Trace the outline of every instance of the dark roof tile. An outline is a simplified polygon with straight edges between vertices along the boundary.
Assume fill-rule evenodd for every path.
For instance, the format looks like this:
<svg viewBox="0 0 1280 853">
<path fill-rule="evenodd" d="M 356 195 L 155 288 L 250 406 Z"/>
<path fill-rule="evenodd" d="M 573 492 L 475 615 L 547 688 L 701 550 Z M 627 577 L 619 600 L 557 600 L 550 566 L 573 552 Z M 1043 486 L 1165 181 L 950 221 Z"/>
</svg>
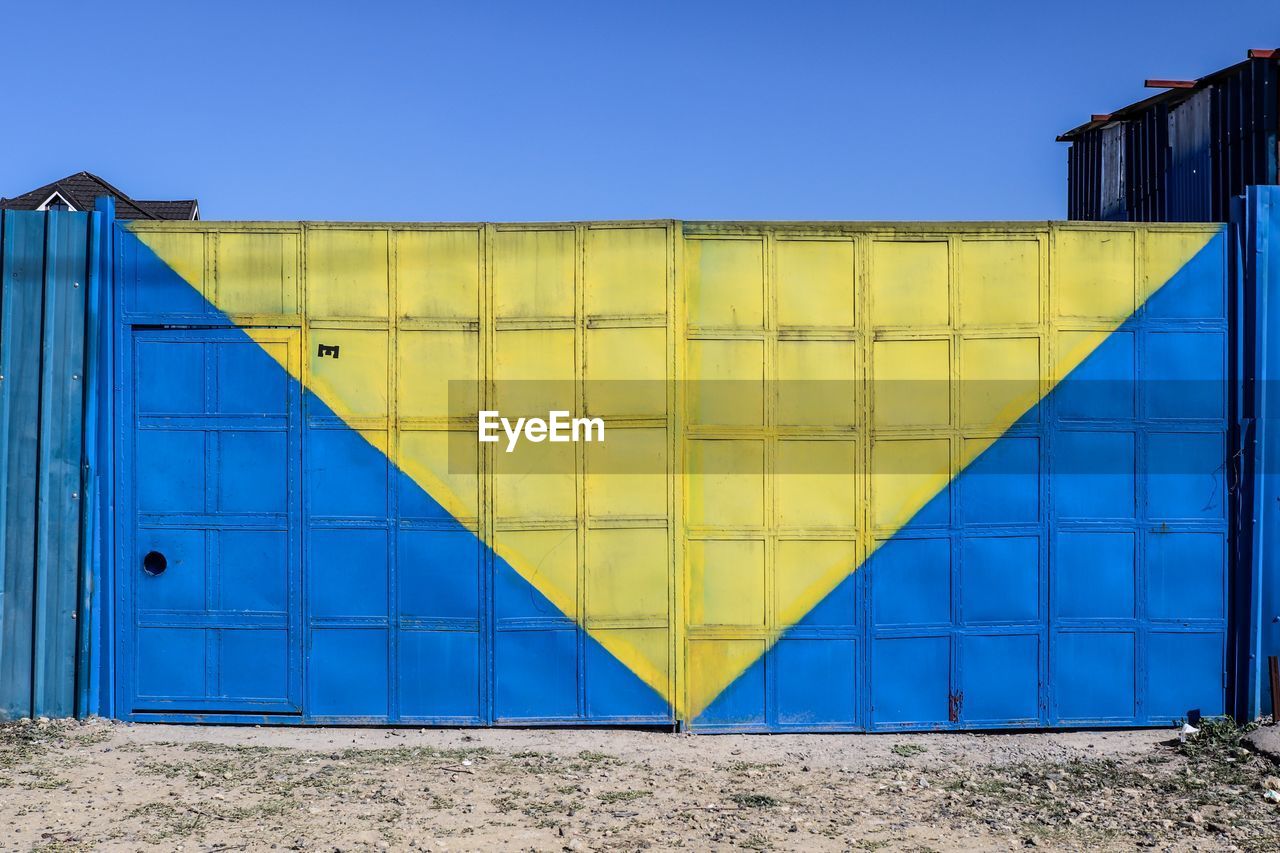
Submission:
<svg viewBox="0 0 1280 853">
<path fill-rule="evenodd" d="M 151 201 L 134 200 L 98 176 L 82 171 L 9 199 L 0 198 L 0 209 L 35 210 L 55 192 L 59 193 L 75 208 L 81 210 L 93 210 L 96 197 L 103 195 L 112 196 L 115 200 L 117 217 L 121 219 L 172 220 L 188 220 L 198 211 L 197 200 Z"/>
<path fill-rule="evenodd" d="M 136 200 L 132 202 L 137 206 L 153 215 L 156 219 L 173 220 L 190 220 L 198 211 L 198 204 L 196 199 L 178 200 Z"/>
</svg>

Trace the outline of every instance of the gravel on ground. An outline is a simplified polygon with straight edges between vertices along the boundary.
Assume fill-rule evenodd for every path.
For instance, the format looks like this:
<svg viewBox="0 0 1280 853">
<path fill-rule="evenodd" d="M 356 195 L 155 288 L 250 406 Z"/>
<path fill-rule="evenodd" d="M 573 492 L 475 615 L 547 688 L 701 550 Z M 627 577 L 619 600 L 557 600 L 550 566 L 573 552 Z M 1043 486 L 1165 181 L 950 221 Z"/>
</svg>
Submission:
<svg viewBox="0 0 1280 853">
<path fill-rule="evenodd" d="M 1172 729 L 981 734 L 935 733 L 855 735 L 691 735 L 652 731 L 589 729 L 396 729 L 183 726 L 42 720 L 0 725 L 0 850 L 529 850 L 1008 850 L 1032 847 L 1069 850 L 1280 850 L 1280 766 L 1246 747 L 1234 725 L 1209 723 L 1184 745 Z"/>
</svg>

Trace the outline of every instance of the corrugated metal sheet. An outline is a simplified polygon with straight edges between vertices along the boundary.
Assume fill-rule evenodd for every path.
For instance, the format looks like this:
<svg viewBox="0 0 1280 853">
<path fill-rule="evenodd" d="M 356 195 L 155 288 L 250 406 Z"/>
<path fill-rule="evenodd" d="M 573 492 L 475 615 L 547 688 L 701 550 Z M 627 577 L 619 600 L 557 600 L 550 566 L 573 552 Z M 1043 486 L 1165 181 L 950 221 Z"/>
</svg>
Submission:
<svg viewBox="0 0 1280 853">
<path fill-rule="evenodd" d="M 1266 662 L 1270 656 L 1280 655 L 1280 577 L 1273 554 L 1280 529 L 1280 404 L 1276 394 L 1276 373 L 1280 366 L 1280 319 L 1276 298 L 1280 269 L 1280 187 L 1251 187 L 1239 202 L 1232 221 L 1233 235 L 1238 243 L 1240 273 L 1237 321 L 1242 349 L 1239 419 L 1245 453 L 1240 467 L 1242 530 L 1237 547 L 1241 566 L 1236 589 L 1233 667 L 1238 718 L 1251 719 L 1278 710 L 1271 707 Z"/>
<path fill-rule="evenodd" d="M 0 280 L 3 284 L 3 329 L 0 333 L 0 466 L 3 470 L 0 512 L 4 533 L 0 548 L 4 598 L 0 599 L 0 719 L 34 715 L 65 716 L 74 714 L 81 535 L 81 475 L 85 355 L 83 347 L 92 214 L 4 212 Z"/>
<path fill-rule="evenodd" d="M 40 320 L 43 286 L 45 217 L 4 213 L 2 328 L 0 332 L 0 447 L 3 465 L 3 545 L 4 595 L 0 603 L 0 689 L 4 693 L 0 705 L 6 719 L 31 715 L 34 677 L 33 623 L 35 611 L 35 572 L 36 498 L 38 435 L 39 361 L 31 355 L 40 351 Z"/>
<path fill-rule="evenodd" d="M 1224 709 L 1228 513 L 1225 498 L 1227 337 L 1223 230 L 1213 227 L 643 222 L 546 225 L 135 224 L 118 232 L 119 398 L 117 713 L 138 719 L 453 723 L 682 723 L 708 730 L 835 730 L 1155 723 Z M 526 443 L 512 452 L 474 440 L 478 407 L 515 415 L 560 409 L 607 418 L 603 445 Z"/>
<path fill-rule="evenodd" d="M 1168 217 L 1174 221 L 1194 221 L 1212 209 L 1211 107 L 1213 98 L 1213 89 L 1202 89 L 1169 110 L 1169 139 L 1171 160 L 1168 182 Z"/>
<path fill-rule="evenodd" d="M 1215 179 L 1212 215 L 1214 221 L 1227 221 L 1230 213 L 1230 199 L 1243 194 L 1247 186 L 1280 183 L 1277 173 L 1277 125 L 1280 120 L 1280 59 L 1258 59 L 1246 62 L 1238 73 L 1227 76 L 1213 88 L 1212 115 L 1212 154 Z"/>
<path fill-rule="evenodd" d="M 1100 216 L 1101 220 L 1114 220 L 1123 221 L 1127 218 L 1126 173 L 1126 128 L 1120 124 L 1105 127 L 1100 131 L 1101 162 L 1101 185 Z"/>
<path fill-rule="evenodd" d="M 1087 131 L 1079 134 L 1068 148 L 1068 218 L 1079 220 L 1100 220 L 1097 202 L 1101 194 L 1092 189 L 1091 179 L 1101 173 L 1096 141 L 1098 136 L 1097 132 Z"/>
<path fill-rule="evenodd" d="M 1125 152 L 1119 155 L 1123 157 L 1127 176 L 1124 199 L 1114 212 L 1114 220 L 1167 221 L 1167 189 L 1164 178 L 1169 167 L 1169 124 L 1166 106 L 1157 104 L 1138 119 L 1122 123 Z"/>
<path fill-rule="evenodd" d="M 1090 122 L 1058 138 L 1071 143 L 1068 159 L 1068 217 L 1075 220 L 1180 221 L 1227 221 L 1232 198 L 1241 195 L 1247 186 L 1277 183 L 1277 152 L 1280 105 L 1280 56 L 1259 56 L 1200 79 L 1190 88 L 1176 88 Z M 1123 171 L 1127 177 L 1124 205 L 1117 205 L 1115 175 Z M 1125 130 L 1123 146 L 1108 141 L 1117 126 Z"/>
</svg>

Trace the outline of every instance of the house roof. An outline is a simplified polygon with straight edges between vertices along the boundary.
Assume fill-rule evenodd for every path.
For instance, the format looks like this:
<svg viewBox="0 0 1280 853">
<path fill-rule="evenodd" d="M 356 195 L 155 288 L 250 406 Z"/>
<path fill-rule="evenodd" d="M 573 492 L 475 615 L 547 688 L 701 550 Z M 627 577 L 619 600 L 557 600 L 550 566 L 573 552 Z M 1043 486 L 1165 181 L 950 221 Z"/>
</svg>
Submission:
<svg viewBox="0 0 1280 853">
<path fill-rule="evenodd" d="M 174 200 L 143 200 L 133 199 L 100 177 L 84 170 L 12 198 L 0 198 L 0 209 L 36 210 L 56 192 L 77 210 L 92 210 L 97 196 L 108 195 L 115 199 L 117 217 L 121 219 L 166 220 L 189 220 L 198 218 L 198 203 L 196 199 Z"/>
<path fill-rule="evenodd" d="M 151 213 L 154 218 L 160 220 L 189 220 L 198 218 L 198 204 L 196 199 L 189 199 L 185 200 L 133 200 L 133 204 Z"/>
</svg>

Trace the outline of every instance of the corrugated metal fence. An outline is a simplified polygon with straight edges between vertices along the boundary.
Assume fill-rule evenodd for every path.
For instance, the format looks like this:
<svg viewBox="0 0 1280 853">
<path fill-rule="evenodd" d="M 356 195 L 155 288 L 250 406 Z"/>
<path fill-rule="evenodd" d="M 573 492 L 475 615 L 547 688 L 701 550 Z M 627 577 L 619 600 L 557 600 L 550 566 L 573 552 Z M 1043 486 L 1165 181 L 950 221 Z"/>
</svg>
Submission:
<svg viewBox="0 0 1280 853">
<path fill-rule="evenodd" d="M 168 374 L 178 375 L 183 367 L 220 370 L 241 364 L 239 372 L 228 372 L 228 379 L 253 380 L 254 386 L 243 393 L 256 395 L 276 363 L 263 361 L 266 370 L 244 369 L 238 358 L 254 356 L 257 347 L 302 381 L 285 401 L 288 415 L 282 422 L 290 431 L 303 429 L 297 396 L 303 388 L 309 396 L 305 428 L 314 451 L 344 436 L 352 422 L 365 431 L 383 423 L 382 430 L 398 431 L 375 407 L 404 404 L 400 429 L 406 431 L 386 447 L 398 448 L 400 465 L 423 460 L 421 479 L 436 484 L 439 495 L 450 480 L 447 456 L 432 457 L 432 427 L 437 433 L 458 429 L 458 424 L 437 409 L 445 398 L 424 382 L 368 383 L 365 374 L 390 377 L 395 365 L 431 365 L 423 380 L 469 376 L 478 381 L 480 373 L 466 373 L 465 366 L 502 374 L 510 365 L 512 351 L 532 362 L 541 353 L 533 339 L 562 339 L 565 364 L 591 378 L 591 371 L 607 366 L 611 350 L 601 347 L 624 333 L 639 346 L 651 344 L 683 368 L 688 379 L 722 379 L 723 375 L 784 376 L 789 351 L 852 349 L 857 341 L 867 341 L 872 362 L 885 369 L 888 350 L 938 351 L 940 365 L 948 363 L 940 354 L 955 347 L 967 370 L 978 370 L 984 362 L 975 346 L 992 346 L 991 342 L 1053 341 L 1050 352 L 1061 352 L 1072 335 L 1100 335 L 1122 346 L 1100 347 L 1095 360 L 1146 353 L 1151 347 L 1165 347 L 1151 357 L 1150 366 L 1189 363 L 1170 359 L 1172 353 L 1220 355 L 1218 343 L 1196 348 L 1203 341 L 1220 341 L 1229 329 L 1239 349 L 1235 361 L 1241 373 L 1202 376 L 1232 386 L 1241 381 L 1240 393 L 1233 396 L 1242 403 L 1232 407 L 1225 429 L 1218 414 L 1195 430 L 1173 431 L 1172 420 L 1163 416 L 1132 428 L 1151 440 L 1146 444 L 1172 447 L 1171 454 L 1190 444 L 1169 444 L 1169 439 L 1209 436 L 1203 444 L 1219 449 L 1207 456 L 1218 479 L 1224 450 L 1230 460 L 1243 459 L 1240 471 L 1221 476 L 1243 486 L 1228 492 L 1244 508 L 1253 502 L 1257 531 L 1249 528 L 1250 512 L 1233 510 L 1229 516 L 1221 502 L 1214 504 L 1212 519 L 1200 518 L 1208 510 L 1196 503 L 1185 531 L 1172 530 L 1158 518 L 1162 542 L 1230 542 L 1230 565 L 1233 565 L 1230 606 L 1214 606 L 1211 619 L 1204 618 L 1204 606 L 1187 616 L 1186 625 L 1148 623 L 1138 616 L 1126 621 L 1046 623 L 1062 654 L 1045 670 L 1044 650 L 1048 645 L 1037 646 L 1034 666 L 1028 666 L 1028 696 L 1037 697 L 1047 680 L 1070 688 L 1070 664 L 1089 661 L 1089 650 L 1105 655 L 1100 629 L 1135 630 L 1151 635 L 1149 683 L 1174 685 L 1179 690 L 1188 685 L 1186 658 L 1173 653 L 1174 643 L 1185 640 L 1205 653 L 1200 658 L 1210 688 L 1200 692 L 1214 695 L 1214 702 L 1199 704 L 1216 712 L 1224 685 L 1227 692 L 1225 708 L 1245 718 L 1266 708 L 1261 694 L 1259 663 L 1280 651 L 1275 626 L 1280 623 L 1279 587 L 1265 555 L 1275 522 L 1267 508 L 1276 490 L 1270 459 L 1277 438 L 1270 435 L 1280 417 L 1271 417 L 1274 406 L 1268 396 L 1271 327 L 1267 296 L 1279 256 L 1269 239 L 1279 201 L 1273 190 L 1252 191 L 1247 204 L 1239 204 L 1236 231 L 1237 261 L 1227 265 L 1235 281 L 1225 282 L 1221 250 L 1194 252 L 1195 246 L 1218 233 L 1210 229 L 1146 229 L 1140 241 L 1116 255 L 1115 234 L 1127 233 L 1123 226 L 1101 226 L 1106 234 L 1093 234 L 1080 226 L 1039 227 L 1016 233 L 960 233 L 975 230 L 933 227 L 927 232 L 905 234 L 900 226 L 893 233 L 835 225 L 775 231 L 771 225 L 679 224 L 684 239 L 675 230 L 677 223 L 486 227 L 469 231 L 462 225 L 432 231 L 428 226 L 402 227 L 386 236 L 395 253 L 380 244 L 360 255 L 353 249 L 375 241 L 381 226 L 315 226 L 316 239 L 304 244 L 309 229 L 272 224 L 241 227 L 200 224 L 177 232 L 113 225 L 110 209 L 95 213 L 5 213 L 0 233 L 0 718 L 100 713 L 108 716 L 134 716 L 140 705 L 111 705 L 112 693 L 127 694 L 131 678 L 146 677 L 146 690 L 163 680 L 186 678 L 189 661 L 156 646 L 171 666 L 131 668 L 114 673 L 111 668 L 119 639 L 131 628 L 130 584 L 152 582 L 153 594 L 150 600 L 160 614 L 142 627 L 175 626 L 156 584 L 197 579 L 197 573 L 172 572 L 160 583 L 133 564 L 133 551 L 125 547 L 121 554 L 130 562 L 121 571 L 119 586 L 111 580 L 112 531 L 118 523 L 133 525 L 124 501 L 118 518 L 110 500 L 99 500 L 97 484 L 116 480 L 112 467 L 119 464 L 124 471 L 130 460 L 120 454 L 131 423 L 108 421 L 111 395 L 98 393 L 98 378 L 111 376 L 113 358 L 122 360 L 121 389 L 132 388 L 126 353 L 116 354 L 110 336 L 99 334 L 106 297 L 117 289 L 125 312 L 143 309 L 138 294 L 149 294 L 148 299 L 183 299 L 179 309 L 187 313 L 120 316 L 140 345 L 150 347 L 143 355 L 160 353 L 169 344 L 185 345 L 188 354 L 198 345 L 204 362 L 161 357 Z M 563 518 L 549 511 L 529 521 L 501 508 L 508 505 L 532 515 L 554 496 L 545 490 L 501 489 L 501 470 L 488 489 L 498 510 L 484 523 L 499 530 L 500 559 L 512 562 L 510 585 L 489 593 L 487 587 L 476 587 L 475 595 L 492 596 L 494 610 L 479 609 L 474 618 L 435 614 L 386 621 L 406 646 L 401 668 L 419 676 L 433 662 L 457 665 L 461 654 L 449 643 L 463 642 L 481 626 L 496 623 L 496 632 L 484 635 L 500 652 L 493 659 L 509 676 L 471 690 L 448 691 L 488 670 L 477 668 L 466 679 L 451 670 L 438 678 L 393 679 L 392 672 L 385 675 L 387 687 L 371 688 L 365 682 L 352 681 L 353 675 L 375 671 L 358 659 L 349 641 L 331 659 L 311 655 L 307 665 L 310 688 L 298 688 L 303 661 L 290 658 L 291 692 L 283 692 L 281 702 L 308 723 L 350 717 L 350 703 L 376 701 L 378 713 L 368 713 L 359 718 L 365 722 L 386 722 L 385 693 L 400 702 L 399 722 L 457 722 L 462 719 L 450 704 L 447 714 L 435 713 L 458 696 L 488 704 L 466 718 L 467 722 L 671 721 L 673 718 L 714 730 L 937 727 L 1008 725 L 1017 715 L 1005 712 L 969 718 L 942 703 L 934 716 L 920 716 L 911 706 L 897 717 L 886 716 L 897 706 L 888 701 L 874 709 L 852 707 L 834 723 L 822 724 L 815 709 L 831 710 L 803 691 L 830 678 L 835 658 L 806 658 L 802 663 L 815 663 L 809 671 L 800 667 L 800 678 L 785 683 L 768 681 L 786 677 L 798 660 L 793 653 L 799 648 L 814 649 L 818 640 L 833 648 L 856 641 L 861 656 L 872 644 L 942 648 L 953 634 L 965 642 L 988 628 L 930 618 L 905 626 L 869 603 L 875 581 L 865 572 L 855 612 L 872 621 L 836 627 L 823 623 L 821 630 L 796 622 L 797 615 L 771 615 L 763 627 L 743 627 L 746 618 L 707 609 L 708 604 L 727 607 L 730 602 L 755 601 L 765 614 L 785 614 L 776 609 L 782 593 L 767 579 L 754 589 L 737 571 L 725 571 L 720 586 L 711 551 L 724 551 L 726 566 L 737 559 L 731 551 L 762 552 L 762 579 L 773 571 L 768 567 L 795 551 L 802 569 L 819 565 L 819 552 L 845 540 L 868 552 L 872 536 L 855 525 L 840 526 L 818 515 L 829 507 L 829 489 L 779 484 L 771 501 L 779 507 L 779 521 L 757 524 L 755 510 L 747 521 L 721 518 L 730 512 L 742 512 L 745 491 L 714 491 L 720 487 L 705 476 L 686 501 L 676 500 L 665 486 L 650 494 L 634 489 L 622 493 L 600 488 L 570 503 L 586 509 L 586 515 Z M 547 585 L 545 604 L 533 617 L 522 611 L 503 612 L 504 602 L 534 602 L 533 583 L 518 588 L 519 558 L 553 534 L 558 524 L 578 535 L 584 529 L 597 554 L 615 554 L 601 563 L 609 571 L 623 571 L 636 555 L 645 556 L 640 541 L 672 539 L 648 565 L 671 573 L 658 585 L 602 578 L 581 562 L 584 551 L 571 551 L 579 562 L 574 571 L 565 571 L 570 594 Z M 290 531 L 307 517 L 314 528 L 311 537 L 358 529 L 371 541 L 381 522 L 360 507 L 347 511 L 359 526 L 334 511 L 316 512 L 317 500 L 364 500 L 363 482 L 352 473 L 366 469 L 382 472 L 366 491 L 382 500 L 382 491 L 392 488 L 385 452 L 375 440 L 358 446 L 359 453 L 330 449 L 325 455 L 302 456 L 314 487 L 310 516 L 288 515 Z M 970 706 L 978 708 L 983 691 L 969 681 L 977 668 L 949 672 L 946 654 L 936 654 L 937 672 L 927 680 L 914 662 L 895 667 L 883 659 L 878 670 L 883 675 L 858 689 L 914 702 L 929 689 L 956 688 L 950 696 L 968 698 Z M 474 527 L 445 519 L 443 505 L 423 503 L 425 491 L 413 492 L 407 476 L 385 495 L 385 513 L 416 512 L 423 518 L 401 527 L 398 546 L 402 550 L 427 539 L 443 543 L 463 540 Z M 325 293 L 324 288 L 342 280 L 336 275 L 325 275 L 325 264 L 366 257 L 358 266 L 369 278 L 365 291 L 397 294 L 378 309 L 390 318 L 381 330 L 361 312 Z M 1112 716 L 1068 713 L 1041 696 L 1020 724 L 1155 722 L 1169 717 L 1153 710 L 1160 703 L 1175 709 L 1188 705 L 1149 688 L 1151 707 L 1137 706 L 1142 713 L 1127 711 Z M 916 605 L 923 589 L 961 589 L 959 576 L 933 584 L 912 573 L 920 565 L 913 556 L 905 565 L 908 571 L 897 571 L 886 566 L 896 552 L 887 546 L 876 559 L 882 564 L 875 574 L 900 583 L 897 598 L 882 589 L 874 600 Z M 895 270 L 936 270 L 936 298 L 917 307 L 893 302 L 901 288 L 876 284 L 893 279 Z M 137 386 L 146 392 L 141 426 L 149 440 L 168 433 L 172 412 L 159 418 L 150 411 L 156 407 L 174 407 L 188 398 L 168 394 L 154 376 Z M 568 259 L 586 255 L 554 268 L 574 282 L 572 289 L 558 277 L 525 274 L 519 265 L 537 239 L 560 238 L 557 251 Z M 341 629 L 362 642 L 378 626 L 364 613 L 311 613 L 313 636 L 335 637 Z M 702 403 L 664 407 L 656 417 L 630 420 L 633 434 L 653 434 L 660 447 L 672 446 L 671 425 L 683 423 L 677 415 L 701 410 Z M 1000 303 L 952 299 L 973 289 L 970 284 L 990 280 L 1040 283 L 1026 287 L 1024 308 L 1017 309 L 1006 294 Z M 240 462 L 227 468 L 245 480 L 246 488 L 236 491 L 238 480 L 222 477 L 217 486 L 228 492 L 229 507 L 241 500 L 261 501 L 272 495 L 255 485 L 261 466 Z M 721 448 L 751 438 L 741 427 L 729 433 L 704 435 L 695 419 L 684 423 L 685 439 L 691 446 Z M 144 501 L 184 498 L 181 483 L 166 484 L 175 469 L 152 453 L 147 460 L 166 472 L 141 493 Z M 557 665 L 555 658 L 530 640 L 573 635 L 574 626 L 586 623 L 578 645 L 565 645 L 578 667 Z M 584 692 L 569 684 L 564 714 L 548 703 L 561 695 L 545 687 L 552 675 L 594 673 Z M 226 713 L 226 697 L 240 682 L 228 681 L 207 665 L 198 686 L 214 684 L 215 699 L 206 703 L 211 711 Z M 761 645 L 780 638 L 777 649 L 763 650 L 764 671 L 740 664 L 721 652 Z M 255 604 L 254 623 L 263 635 L 286 628 L 300 636 L 302 623 L 291 623 Z M 1117 306 L 1115 316 L 1102 323 L 1102 309 L 1079 300 L 1131 292 L 1137 301 Z M 808 293 L 803 303 L 783 299 L 786 281 L 844 282 Z M 417 295 L 443 299 L 447 293 L 479 312 L 476 316 L 450 314 L 454 306 L 425 301 L 416 314 L 409 299 Z M 1159 549 L 1150 550 L 1145 564 L 1126 551 L 1127 564 L 1136 573 L 1166 570 Z M 207 400 L 207 394 L 197 401 L 201 412 L 214 403 L 232 407 L 243 422 L 243 412 L 235 407 L 234 383 Z M 431 580 L 431 561 L 405 549 L 406 559 L 413 557 L 418 575 L 407 574 L 399 581 L 405 590 L 410 579 Z M 823 450 L 848 436 L 788 432 L 786 450 L 800 446 L 800 439 L 823 438 Z M 742 344 L 776 336 L 777 363 Z M 860 324 L 892 325 L 894 316 L 913 324 L 910 330 L 864 333 Z M 1183 493 L 1171 488 L 1166 470 L 1158 508 L 1151 510 L 1157 516 Z M 133 254 L 122 251 L 118 282 L 112 277 L 112 248 L 118 240 L 136 246 Z M 1032 611 L 1037 626 L 1048 616 L 1042 594 L 1049 589 L 1046 575 L 1035 586 L 1039 603 Z M 818 364 L 845 364 L 847 359 L 796 361 L 804 367 L 798 377 L 815 379 Z M 481 349 L 466 343 L 468 336 L 490 336 L 493 361 L 481 361 Z M 970 479 L 957 478 L 958 519 L 972 494 Z M 1129 282 L 1130 285 L 1097 292 L 1079 289 L 1073 282 Z M 624 707 L 599 703 L 659 696 L 659 706 Z M 1071 408 L 1070 381 L 1049 401 L 1050 413 L 1055 406 Z M 374 603 L 406 608 L 414 602 L 388 591 Z M 631 673 L 667 689 L 651 695 L 635 687 Z M 145 518 L 147 535 L 173 524 L 172 518 Z M 908 529 L 902 539 L 912 546 L 938 536 Z M 1229 638 L 1225 649 L 1229 674 L 1225 685 L 1217 680 L 1222 662 L 1222 631 Z M 927 335 L 919 319 L 931 304 L 939 318 Z M 429 553 L 452 554 L 439 568 L 455 569 L 463 553 L 437 548 Z M 1027 625 L 1000 623 L 999 638 L 1027 632 Z M 789 524 L 792 501 L 804 521 L 797 529 L 774 534 Z M 422 653 L 411 644 L 441 639 L 441 652 Z M 354 609 L 352 598 L 335 594 L 319 602 Z M 1011 433 L 1010 442 L 1036 436 L 1030 422 Z M 217 330 L 156 329 L 157 324 L 218 326 Z M 1114 539 L 1124 526 L 1108 515 L 1103 534 Z M 622 363 L 642 363 L 627 346 L 613 354 Z M 1100 500 L 1100 487 L 1081 492 L 1081 507 Z M 596 287 L 600 282 L 646 281 L 646 287 Z M 258 703 L 264 694 L 257 682 L 245 683 L 244 692 Z M 300 351 L 297 342 L 321 332 L 324 345 L 314 350 L 309 342 Z M 363 387 L 387 387 L 389 396 L 361 397 Z M 708 465 L 703 451 L 672 457 L 693 460 L 690 465 Z M 523 316 L 564 305 L 564 317 Z M 113 608 L 104 605 L 115 594 L 124 609 L 113 626 Z M 1222 573 L 1200 573 L 1212 579 L 1213 590 L 1225 593 Z M 628 595 L 592 596 L 593 583 L 596 591 L 626 587 Z M 1038 477 L 1063 460 L 1061 446 L 1056 461 L 1032 467 Z M 229 463 L 246 442 L 236 437 L 227 446 Z M 970 591 L 1003 589 L 1001 584 L 975 585 L 970 577 L 965 582 Z M 882 673 L 905 673 L 897 693 Z M 381 645 L 371 653 L 370 662 L 392 661 Z M 336 691 L 319 690 L 329 665 Z M 982 530 L 981 547 L 989 546 L 992 532 L 1010 531 L 1000 527 Z M 1115 326 L 1150 295 L 1151 301 L 1121 327 Z M 1090 317 L 1082 332 L 1078 318 L 1055 328 L 1058 317 Z M 1024 539 L 1041 535 L 1039 519 L 1034 528 L 1017 529 Z M 1084 673 L 1092 697 L 1100 681 L 1096 673 Z M 462 361 L 448 362 L 430 354 L 456 351 Z M 1008 325 L 1007 334 L 989 335 L 991 322 Z M 1178 401 L 1157 396 L 1146 401 L 1147 408 Z M 393 349 L 387 349 L 377 335 L 405 342 Z M 655 507 L 649 516 L 633 506 L 638 500 Z M 336 371 L 362 371 L 350 384 Z M 263 671 L 258 658 L 244 672 L 257 675 Z M 1080 423 L 1064 434 L 1091 435 Z M 257 430 L 259 444 L 269 444 L 269 430 Z M 588 473 L 593 455 L 572 470 Z M 244 620 L 227 626 L 246 637 Z M 286 477 L 296 491 L 300 482 L 297 470 Z M 778 293 L 777 317 L 765 311 Z M 914 357 L 915 368 L 932 363 L 925 355 Z M 1201 586 L 1186 594 L 1204 604 Z M 857 470 L 875 470 L 873 454 Z M 686 551 L 693 556 L 688 567 L 675 556 Z M 1045 553 L 1027 562 L 1043 570 Z M 540 572 L 555 561 L 536 556 Z M 593 352 L 590 368 L 580 356 L 568 353 Z M 1204 392 L 1215 398 L 1229 389 L 1218 387 Z M 300 456 L 295 449 L 287 454 L 296 469 Z M 429 477 L 430 465 L 438 462 L 440 477 Z M 781 701 L 795 699 L 798 717 Z M 673 514 L 684 513 L 686 523 L 670 523 Z M 1170 279 L 1172 286 L 1153 296 L 1162 281 Z M 760 294 L 743 309 L 743 294 Z M 863 292 L 864 302 L 839 304 Z M 702 689 L 705 701 L 695 702 L 688 697 Z M 743 278 L 754 276 L 755 286 L 740 287 Z M 847 328 L 835 329 L 833 318 L 844 318 Z M 974 311 L 997 312 L 985 322 Z M 339 587 L 333 583 L 315 589 L 334 593 Z M 1058 522 L 1044 515 L 1050 535 Z M 325 472 L 351 474 L 324 481 Z M 1189 251 L 1202 262 L 1183 264 Z M 942 468 L 942 480 L 951 479 L 950 464 Z M 963 275 L 948 271 L 956 258 Z M 198 285 L 200 300 L 192 301 L 190 289 Z M 288 312 L 295 322 L 282 324 L 278 319 Z M 938 261 L 931 267 L 920 259 L 923 254 Z M 1050 279 L 1059 282 L 1057 291 L 1046 290 Z M 660 616 L 639 612 L 650 604 Z M 892 630 L 879 631 L 880 622 L 892 622 Z M 1242 523 L 1242 528 L 1225 529 L 1233 519 Z M 440 596 L 429 595 L 423 600 L 434 606 Z M 416 706 L 427 708 L 429 713 L 405 712 Z M 387 256 L 394 258 L 394 269 L 382 265 Z M 191 710 L 189 698 L 174 707 Z M 874 434 L 876 427 L 868 420 L 864 431 Z M 1092 600 L 1100 600 L 1102 594 L 1090 587 Z M 762 375 L 753 358 L 764 358 Z M 414 394 L 402 395 L 393 389 L 410 388 Z M 570 333 L 584 338 L 570 346 Z M 214 418 L 198 422 L 211 430 Z M 459 287 L 457 282 L 474 280 L 474 286 Z M 320 579 L 324 565 L 311 567 Z M 298 613 L 297 602 L 288 606 L 288 613 Z M 923 624 L 926 635 L 910 634 Z M 598 525 L 591 513 L 605 513 Z M 613 551 L 600 547 L 619 540 Z M 808 541 L 812 555 L 798 547 Z M 969 552 L 961 548 L 961 568 Z M 1009 657 L 1000 658 L 1007 675 Z M 597 324 L 591 324 L 591 312 L 598 312 Z M 1042 357 L 1028 362 L 1045 367 Z M 471 492 L 470 501 L 479 501 L 479 493 Z M 129 647 L 119 655 L 127 663 Z M 137 265 L 145 254 L 149 266 Z M 331 399 L 323 406 L 319 392 Z M 399 685 L 399 693 L 390 692 L 392 683 Z M 303 268 L 304 257 L 316 262 Z M 1048 506 L 1033 500 L 1026 506 Z M 1226 445 L 1214 444 L 1220 434 Z M 220 260 L 216 266 L 208 265 L 211 258 Z M 1135 684 L 1127 675 L 1119 681 Z"/>
<path fill-rule="evenodd" d="M 97 261 L 105 216 L 100 213 L 6 211 L 3 216 L 0 310 L 0 520 L 3 524 L 0 555 L 0 720 L 34 715 L 67 716 L 77 712 L 77 651 L 88 644 L 78 629 L 85 623 L 81 593 L 89 593 L 81 571 L 91 537 L 82 536 L 89 503 L 85 491 L 84 414 L 92 359 L 86 359 L 86 332 L 99 281 Z"/>
</svg>

